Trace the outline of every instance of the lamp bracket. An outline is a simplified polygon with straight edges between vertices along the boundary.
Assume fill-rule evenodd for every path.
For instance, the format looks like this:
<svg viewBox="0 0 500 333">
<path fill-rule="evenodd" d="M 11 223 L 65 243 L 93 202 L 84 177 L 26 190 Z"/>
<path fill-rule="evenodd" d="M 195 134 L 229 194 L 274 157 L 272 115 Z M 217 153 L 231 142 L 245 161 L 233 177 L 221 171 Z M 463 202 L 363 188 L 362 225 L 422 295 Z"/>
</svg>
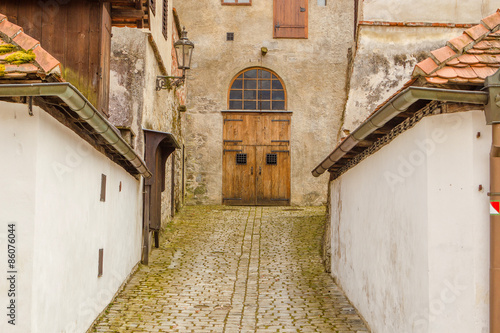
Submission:
<svg viewBox="0 0 500 333">
<path fill-rule="evenodd" d="M 156 83 L 156 91 L 159 91 L 163 89 L 167 89 L 169 90 L 173 88 L 173 87 L 177 87 L 183 84 L 185 80 L 185 75 L 181 76 L 157 76 Z"/>
</svg>

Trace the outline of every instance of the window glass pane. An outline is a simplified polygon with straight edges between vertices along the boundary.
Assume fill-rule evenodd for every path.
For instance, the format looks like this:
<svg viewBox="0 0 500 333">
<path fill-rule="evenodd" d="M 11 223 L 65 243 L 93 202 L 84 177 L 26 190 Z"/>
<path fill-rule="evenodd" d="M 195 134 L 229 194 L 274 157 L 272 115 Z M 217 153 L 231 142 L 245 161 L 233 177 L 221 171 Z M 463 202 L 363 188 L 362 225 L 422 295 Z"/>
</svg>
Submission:
<svg viewBox="0 0 500 333">
<path fill-rule="evenodd" d="M 230 101 L 229 104 L 229 109 L 234 109 L 239 110 L 243 109 L 243 105 L 242 101 Z"/>
<path fill-rule="evenodd" d="M 238 79 L 234 81 L 232 86 L 231 89 L 242 89 L 243 85 L 243 80 L 240 80 Z"/>
<path fill-rule="evenodd" d="M 271 87 L 271 81 L 269 80 L 260 80 L 259 83 L 259 88 L 262 89 L 270 89 Z"/>
<path fill-rule="evenodd" d="M 256 98 L 256 90 L 245 90 L 244 95 L 244 99 L 247 100 L 255 100 Z"/>
<path fill-rule="evenodd" d="M 259 91 L 259 99 L 262 100 L 267 100 L 271 99 L 271 93 L 268 89 L 267 91 Z"/>
<path fill-rule="evenodd" d="M 283 89 L 281 82 L 278 80 L 273 80 L 272 83 L 272 88 L 275 89 Z"/>
<path fill-rule="evenodd" d="M 250 3 L 250 0 L 238 0 L 238 3 Z"/>
<path fill-rule="evenodd" d="M 245 101 L 244 104 L 244 109 L 247 110 L 256 110 L 256 105 L 258 104 L 254 101 Z"/>
<path fill-rule="evenodd" d="M 262 78 L 271 78 L 271 73 L 268 71 L 264 70 L 260 70 L 259 73 L 259 77 Z"/>
<path fill-rule="evenodd" d="M 283 110 L 285 109 L 285 105 L 284 101 L 280 102 L 274 102 L 273 100 L 272 106 L 272 110 Z"/>
<path fill-rule="evenodd" d="M 257 78 L 257 70 L 249 70 L 244 73 L 244 77 L 247 78 Z"/>
<path fill-rule="evenodd" d="M 242 90 L 232 90 L 230 93 L 230 99 L 242 99 Z"/>
<path fill-rule="evenodd" d="M 237 1 L 235 0 L 223 0 L 223 3 L 234 3 Z"/>
<path fill-rule="evenodd" d="M 257 87 L 257 81 L 255 80 L 245 80 L 244 85 L 245 89 L 256 89 Z"/>
<path fill-rule="evenodd" d="M 263 101 L 261 102 L 260 103 L 260 110 L 270 110 L 271 108 L 271 102 L 267 101 Z"/>
<path fill-rule="evenodd" d="M 285 99 L 284 92 L 284 91 L 280 90 L 282 91 L 273 91 L 272 94 L 272 99 L 275 100 L 283 100 Z"/>
</svg>

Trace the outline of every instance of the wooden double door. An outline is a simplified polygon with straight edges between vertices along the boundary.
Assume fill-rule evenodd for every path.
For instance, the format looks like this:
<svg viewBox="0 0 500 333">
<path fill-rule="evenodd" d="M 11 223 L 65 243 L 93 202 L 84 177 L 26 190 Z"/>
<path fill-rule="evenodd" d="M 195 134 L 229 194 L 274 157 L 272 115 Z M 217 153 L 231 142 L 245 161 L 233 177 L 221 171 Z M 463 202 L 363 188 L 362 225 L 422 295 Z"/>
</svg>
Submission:
<svg viewBox="0 0 500 333">
<path fill-rule="evenodd" d="M 290 128 L 291 116 L 287 113 L 225 113 L 223 117 L 224 122 L 223 175 L 223 204 L 230 205 L 290 205 Z"/>
</svg>

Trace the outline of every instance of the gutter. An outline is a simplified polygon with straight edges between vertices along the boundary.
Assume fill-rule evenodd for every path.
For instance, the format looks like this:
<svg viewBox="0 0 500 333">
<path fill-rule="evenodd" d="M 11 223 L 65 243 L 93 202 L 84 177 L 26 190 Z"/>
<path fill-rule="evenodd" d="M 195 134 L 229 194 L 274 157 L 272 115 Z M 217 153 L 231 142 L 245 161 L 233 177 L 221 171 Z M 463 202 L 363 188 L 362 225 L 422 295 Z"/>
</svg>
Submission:
<svg viewBox="0 0 500 333">
<path fill-rule="evenodd" d="M 125 140 L 121 136 L 110 122 L 102 115 L 95 108 L 74 86 L 67 82 L 61 83 L 18 84 L 10 84 L 0 85 L 0 97 L 17 97 L 54 96 L 58 97 L 68 105 L 70 109 L 78 115 L 80 119 L 89 125 L 111 146 L 128 161 L 132 164 L 139 174 L 146 178 L 150 178 L 152 175 L 141 158 Z"/>
<path fill-rule="evenodd" d="M 455 90 L 424 87 L 409 87 L 391 99 L 381 108 L 373 114 L 366 120 L 352 133 L 336 147 L 334 151 L 315 168 L 312 172 L 314 177 L 318 177 L 330 168 L 361 141 L 376 130 L 384 125 L 400 113 L 404 112 L 413 104 L 419 100 L 435 100 L 453 102 L 459 102 L 485 105 L 488 101 L 488 93 L 481 91 Z"/>
</svg>

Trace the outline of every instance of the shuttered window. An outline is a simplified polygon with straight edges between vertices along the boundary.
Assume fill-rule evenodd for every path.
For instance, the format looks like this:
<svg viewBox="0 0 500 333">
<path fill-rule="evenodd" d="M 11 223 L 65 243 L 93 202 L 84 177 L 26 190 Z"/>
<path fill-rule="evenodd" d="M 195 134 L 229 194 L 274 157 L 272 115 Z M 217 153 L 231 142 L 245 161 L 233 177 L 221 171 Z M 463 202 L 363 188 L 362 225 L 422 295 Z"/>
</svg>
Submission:
<svg viewBox="0 0 500 333">
<path fill-rule="evenodd" d="M 168 40 L 168 0 L 163 0 L 163 8 L 162 27 L 162 32 L 166 40 L 167 38 Z"/>
<path fill-rule="evenodd" d="M 308 0 L 274 0 L 274 38 L 308 38 Z"/>
<path fill-rule="evenodd" d="M 223 5 L 251 5 L 251 0 L 221 0 Z"/>
<path fill-rule="evenodd" d="M 155 12 L 156 4 L 156 0 L 150 0 L 149 2 L 152 14 L 154 15 L 156 14 Z"/>
</svg>

